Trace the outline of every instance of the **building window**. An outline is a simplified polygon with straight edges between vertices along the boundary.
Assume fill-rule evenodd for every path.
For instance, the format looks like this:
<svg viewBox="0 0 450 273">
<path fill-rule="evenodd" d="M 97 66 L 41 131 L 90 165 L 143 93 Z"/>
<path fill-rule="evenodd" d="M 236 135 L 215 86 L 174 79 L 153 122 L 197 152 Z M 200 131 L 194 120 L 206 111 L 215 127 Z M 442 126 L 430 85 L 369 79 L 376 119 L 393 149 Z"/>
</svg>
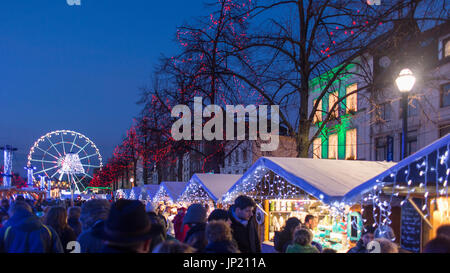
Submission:
<svg viewBox="0 0 450 273">
<path fill-rule="evenodd" d="M 248 160 L 247 155 L 247 151 L 245 148 L 243 151 L 243 161 L 246 162 Z"/>
<path fill-rule="evenodd" d="M 320 100 L 318 104 L 317 109 L 316 109 L 313 121 L 313 123 L 318 123 L 316 122 L 322 121 L 322 100 Z M 314 100 L 313 104 L 314 106 L 317 100 Z"/>
<path fill-rule="evenodd" d="M 333 134 L 329 136 L 328 153 L 328 158 L 331 159 L 337 159 L 338 145 L 338 138 L 337 134 Z"/>
<path fill-rule="evenodd" d="M 448 83 L 441 86 L 440 103 L 441 107 L 443 107 L 450 106 L 450 83 Z"/>
<path fill-rule="evenodd" d="M 357 85 L 355 82 L 354 84 L 347 86 L 346 90 L 347 98 L 346 96 L 347 106 L 346 113 L 356 112 L 357 110 L 357 93 L 352 93 L 354 94 L 348 95 L 348 94 L 357 90 Z"/>
<path fill-rule="evenodd" d="M 379 112 L 379 116 L 382 121 L 389 121 L 391 118 L 391 106 L 390 102 L 388 102 L 380 105 Z"/>
<path fill-rule="evenodd" d="M 332 108 L 335 105 L 338 100 L 338 93 L 337 91 L 329 95 L 329 106 L 328 108 L 330 112 Z M 339 115 L 339 107 L 340 106 L 336 105 L 332 113 L 331 114 L 331 118 L 337 118 Z"/>
<path fill-rule="evenodd" d="M 450 124 L 442 126 L 439 129 L 439 136 L 440 138 L 448 134 L 449 132 L 450 134 Z"/>
<path fill-rule="evenodd" d="M 407 154 L 408 156 L 416 152 L 417 150 L 417 136 L 410 136 L 412 137 L 408 137 L 407 146 Z"/>
<path fill-rule="evenodd" d="M 318 159 L 322 158 L 322 142 L 321 138 L 315 138 L 313 142 L 313 158 L 317 158 Z"/>
<path fill-rule="evenodd" d="M 450 57 L 450 38 L 447 39 L 443 41 L 444 49 L 444 58 Z"/>
<path fill-rule="evenodd" d="M 386 160 L 387 152 L 387 142 L 385 137 L 379 137 L 375 139 L 376 151 L 375 156 L 376 154 L 376 161 L 382 161 Z"/>
<path fill-rule="evenodd" d="M 351 129 L 346 132 L 346 156 L 345 158 L 349 160 L 356 160 L 357 154 L 357 129 Z"/>
</svg>

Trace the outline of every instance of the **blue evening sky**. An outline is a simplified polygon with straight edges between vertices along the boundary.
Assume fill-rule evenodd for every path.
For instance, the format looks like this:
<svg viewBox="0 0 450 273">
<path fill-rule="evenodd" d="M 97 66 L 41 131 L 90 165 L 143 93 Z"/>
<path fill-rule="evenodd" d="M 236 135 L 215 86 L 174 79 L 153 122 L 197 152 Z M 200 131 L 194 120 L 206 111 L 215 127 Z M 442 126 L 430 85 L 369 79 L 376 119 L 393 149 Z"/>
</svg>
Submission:
<svg viewBox="0 0 450 273">
<path fill-rule="evenodd" d="M 26 163 L 26 156 L 31 146 L 39 137 L 52 130 L 65 129 L 77 131 L 92 139 L 97 145 L 105 160 L 111 156 L 114 147 L 118 144 L 140 109 L 135 103 L 138 99 L 139 88 L 149 84 L 152 71 L 161 55 L 171 56 L 178 51 L 178 44 L 174 41 L 176 27 L 195 16 L 208 14 L 201 0 L 189 1 L 183 0 L 161 1 L 139 0 L 81 0 L 81 6 L 69 6 L 65 0 L 2 0 L 0 6 L 0 99 L 1 103 L 0 134 L 0 145 L 10 144 L 20 149 L 15 153 L 14 170 L 24 175 L 23 167 Z"/>
</svg>

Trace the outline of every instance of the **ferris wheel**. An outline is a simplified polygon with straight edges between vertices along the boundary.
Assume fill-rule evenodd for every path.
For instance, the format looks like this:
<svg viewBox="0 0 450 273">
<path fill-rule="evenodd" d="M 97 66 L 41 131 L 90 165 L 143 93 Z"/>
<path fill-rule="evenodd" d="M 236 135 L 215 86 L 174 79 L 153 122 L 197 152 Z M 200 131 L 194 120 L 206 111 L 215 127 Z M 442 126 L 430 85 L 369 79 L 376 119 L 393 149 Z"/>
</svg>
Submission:
<svg viewBox="0 0 450 273">
<path fill-rule="evenodd" d="M 36 167 L 35 175 L 47 176 L 51 181 L 66 182 L 75 190 L 79 193 L 85 190 L 86 185 L 93 177 L 94 171 L 102 168 L 102 158 L 98 149 L 94 143 L 88 138 L 82 134 L 68 130 L 57 130 L 46 134 L 37 140 L 32 147 L 28 155 L 28 166 L 32 166 Z"/>
</svg>

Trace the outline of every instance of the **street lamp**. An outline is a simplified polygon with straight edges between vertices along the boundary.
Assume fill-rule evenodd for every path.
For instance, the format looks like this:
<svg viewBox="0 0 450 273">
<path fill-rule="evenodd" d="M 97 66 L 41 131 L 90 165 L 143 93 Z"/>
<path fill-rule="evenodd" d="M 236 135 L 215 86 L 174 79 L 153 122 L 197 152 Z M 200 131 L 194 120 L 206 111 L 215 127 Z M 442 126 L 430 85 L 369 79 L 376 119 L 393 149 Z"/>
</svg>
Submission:
<svg viewBox="0 0 450 273">
<path fill-rule="evenodd" d="M 134 179 L 132 176 L 130 179 L 131 186 L 134 187 L 133 181 L 134 183 Z"/>
<path fill-rule="evenodd" d="M 412 89 L 415 83 L 416 79 L 413 74 L 411 70 L 407 68 L 401 70 L 399 75 L 395 81 L 397 86 L 399 90 L 402 94 L 402 102 L 401 100 L 402 108 L 402 117 L 403 121 L 402 128 L 402 159 L 406 158 L 406 154 L 407 144 L 406 146 L 407 138 L 407 120 L 408 98 L 408 94 Z"/>
</svg>

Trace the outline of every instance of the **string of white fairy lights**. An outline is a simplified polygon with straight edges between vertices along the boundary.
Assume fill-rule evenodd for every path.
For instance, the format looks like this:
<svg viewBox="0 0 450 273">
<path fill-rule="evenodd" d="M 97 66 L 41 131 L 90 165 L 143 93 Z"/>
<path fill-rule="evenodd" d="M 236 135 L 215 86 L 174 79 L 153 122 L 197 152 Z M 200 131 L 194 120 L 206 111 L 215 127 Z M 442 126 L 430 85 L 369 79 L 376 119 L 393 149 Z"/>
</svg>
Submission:
<svg viewBox="0 0 450 273">
<path fill-rule="evenodd" d="M 180 202 L 197 203 L 206 202 L 211 200 L 210 196 L 208 194 L 205 190 L 202 185 L 195 181 L 191 181 L 184 192 L 182 194 L 179 199 Z"/>
<path fill-rule="evenodd" d="M 222 199 L 224 204 L 229 204 L 239 195 L 243 194 L 258 200 L 269 199 L 283 200 L 284 199 L 298 199 L 307 201 L 316 199 L 323 203 L 324 196 L 321 194 L 316 198 L 304 191 L 299 187 L 290 183 L 281 176 L 267 168 L 262 166 L 258 166 L 253 173 L 253 174 L 243 179 L 241 183 L 237 184 L 233 190 L 226 193 Z M 344 215 L 345 208 L 348 204 L 336 202 L 332 204 L 323 204 L 323 208 L 327 209 L 332 217 Z"/>
<path fill-rule="evenodd" d="M 360 198 L 361 212 L 364 224 L 368 220 L 364 218 L 364 205 L 371 201 L 373 206 L 372 211 L 373 222 L 373 227 L 389 226 L 392 222 L 390 216 L 392 213 L 392 204 L 395 199 L 399 197 L 400 191 L 403 187 L 398 183 L 398 179 L 402 170 L 405 169 L 404 172 L 407 190 L 406 195 L 400 203 L 402 207 L 410 198 L 412 193 L 416 193 L 416 187 L 419 182 L 418 188 L 424 191 L 423 196 L 424 202 L 421 208 L 425 218 L 430 217 L 430 208 L 428 204 L 431 193 L 437 197 L 445 197 L 448 201 L 448 180 L 450 172 L 449 163 L 449 152 L 450 144 L 445 145 L 445 153 L 440 151 L 444 149 L 444 146 L 425 155 L 403 168 L 394 170 L 382 179 L 375 181 L 378 183 L 371 190 L 366 193 L 361 194 Z M 430 192 L 429 182 L 434 176 L 435 180 L 435 192 Z M 392 185 L 392 192 L 390 194 L 384 194 L 383 189 L 387 184 Z M 416 181 L 413 181 L 412 170 L 414 166 L 419 176 Z M 435 153 L 436 155 L 436 160 L 432 160 Z M 436 199 L 433 199 L 431 202 L 432 205 Z"/>
<path fill-rule="evenodd" d="M 153 203 L 157 203 L 163 201 L 169 201 L 174 202 L 164 187 L 160 187 L 156 194 L 155 195 L 153 199 Z"/>
</svg>

